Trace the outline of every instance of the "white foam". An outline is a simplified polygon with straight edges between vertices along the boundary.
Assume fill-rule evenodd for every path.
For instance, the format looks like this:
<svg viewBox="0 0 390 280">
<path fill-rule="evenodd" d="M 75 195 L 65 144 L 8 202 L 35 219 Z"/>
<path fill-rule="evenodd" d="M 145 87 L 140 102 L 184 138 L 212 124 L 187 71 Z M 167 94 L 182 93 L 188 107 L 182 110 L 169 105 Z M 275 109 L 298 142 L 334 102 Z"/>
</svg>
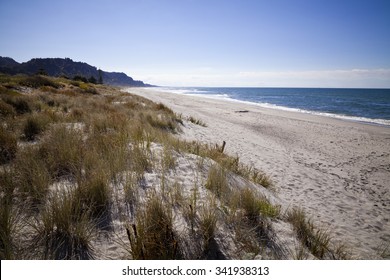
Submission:
<svg viewBox="0 0 390 280">
<path fill-rule="evenodd" d="M 228 101 L 241 103 L 258 106 L 266 108 L 281 110 L 286 111 L 303 113 L 321 116 L 334 118 L 351 121 L 360 122 L 379 125 L 390 126 L 390 120 L 382 119 L 377 119 L 362 117 L 350 116 L 339 114 L 323 112 L 302 109 L 294 108 L 283 106 L 267 103 L 256 102 L 250 101 L 245 101 L 232 98 L 227 94 L 209 94 L 209 91 L 190 88 L 185 89 L 181 88 L 153 88 L 158 91 L 162 91 L 177 94 L 181 94 L 189 96 L 196 96 L 204 98 L 217 99 L 222 99 Z"/>
</svg>

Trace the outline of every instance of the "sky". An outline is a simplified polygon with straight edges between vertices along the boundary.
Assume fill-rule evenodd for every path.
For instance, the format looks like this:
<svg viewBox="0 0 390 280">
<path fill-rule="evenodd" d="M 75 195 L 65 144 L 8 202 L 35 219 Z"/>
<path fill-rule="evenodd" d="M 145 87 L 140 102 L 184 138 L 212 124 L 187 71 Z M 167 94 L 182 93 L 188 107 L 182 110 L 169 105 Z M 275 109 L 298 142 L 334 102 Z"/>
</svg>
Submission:
<svg viewBox="0 0 390 280">
<path fill-rule="evenodd" d="M 390 0 L 232 0 L 228 1 L 214 0 L 68 0 L 64 1 L 44 0 L 0 0 L 0 56 L 11 57 L 19 62 L 25 62 L 33 58 L 68 57 L 76 61 L 82 61 L 107 71 L 124 72 L 135 79 L 152 84 L 166 86 L 227 86 L 270 87 L 361 87 L 390 88 Z"/>
</svg>

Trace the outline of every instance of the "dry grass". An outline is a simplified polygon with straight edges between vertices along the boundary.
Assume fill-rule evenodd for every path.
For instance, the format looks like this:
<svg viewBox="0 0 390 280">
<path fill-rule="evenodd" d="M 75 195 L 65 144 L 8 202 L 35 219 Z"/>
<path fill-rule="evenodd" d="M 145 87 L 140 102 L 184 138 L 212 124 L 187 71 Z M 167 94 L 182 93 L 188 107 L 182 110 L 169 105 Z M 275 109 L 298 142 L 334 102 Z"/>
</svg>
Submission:
<svg viewBox="0 0 390 280">
<path fill-rule="evenodd" d="M 187 118 L 187 120 L 194 124 L 205 127 L 207 127 L 206 122 L 205 124 L 202 120 L 194 118 L 194 117 L 191 116 Z"/>
<path fill-rule="evenodd" d="M 294 208 L 287 213 L 287 219 L 292 225 L 303 245 L 308 248 L 313 255 L 320 259 L 346 259 L 350 256 L 345 245 L 341 244 L 334 246 L 331 241 L 331 237 L 328 231 L 315 227 L 313 221 L 307 218 L 303 210 L 299 208 Z"/>
<path fill-rule="evenodd" d="M 96 257 L 94 244 L 101 244 L 100 235 L 113 236 L 123 229 L 111 220 L 113 214 L 118 216 L 122 225 L 127 224 L 127 233 L 130 244 L 124 245 L 133 259 L 218 258 L 222 255 L 218 250 L 217 224 L 233 231 L 240 257 L 250 252 L 252 257 L 264 251 L 265 243 L 271 240 L 271 220 L 280 218 L 280 208 L 271 204 L 267 199 L 254 190 L 240 186 L 231 186 L 231 178 L 237 175 L 268 188 L 273 187 L 269 178 L 257 169 L 243 165 L 238 158 L 227 155 L 217 146 L 179 140 L 175 135 L 179 130 L 183 119 L 167 107 L 104 85 L 95 85 L 45 77 L 8 76 L 0 75 L 0 203 L 0 255 L 2 259 L 22 258 L 45 259 L 90 259 Z M 343 255 L 342 246 L 331 250 L 326 235 L 313 229 L 309 221 L 297 226 L 303 228 L 296 233 L 305 243 L 327 243 L 317 246 L 318 255 Z M 187 152 L 199 156 L 192 190 L 187 188 L 174 178 L 178 172 L 178 161 Z M 153 175 L 159 179 L 152 187 L 147 183 Z M 182 218 L 181 226 L 186 228 L 178 232 L 175 223 Z M 192 118 L 188 120 L 198 125 L 206 125 L 200 121 Z M 288 218 L 293 225 L 298 218 Z M 305 238 L 301 231 L 308 232 Z"/>
<path fill-rule="evenodd" d="M 207 254 L 210 249 L 212 241 L 214 240 L 216 230 L 217 220 L 217 207 L 215 199 L 211 197 L 201 208 L 199 212 L 199 228 L 202 235 L 203 241 L 203 254 Z"/>
<path fill-rule="evenodd" d="M 19 217 L 19 212 L 16 208 L 14 204 L 14 192 L 15 184 L 13 176 L 7 170 L 3 170 L 0 174 L 0 241 L 0 259 L 14 259 L 18 257 L 17 252 L 17 247 L 15 243 L 15 239 L 17 232 L 18 228 L 17 228 L 20 216 Z"/>
<path fill-rule="evenodd" d="M 221 167 L 218 164 L 214 164 L 216 165 L 211 166 L 208 174 L 207 181 L 205 185 L 207 189 L 208 189 L 212 192 L 219 198 L 228 194 L 229 189 L 228 182 L 226 176 L 226 171 Z"/>
<path fill-rule="evenodd" d="M 64 190 L 52 194 L 45 208 L 34 226 L 36 234 L 34 240 L 38 246 L 37 253 L 44 259 L 92 259 L 93 253 L 91 242 L 95 229 L 89 218 L 89 212 L 82 208 L 82 204 L 74 190 Z"/>
<path fill-rule="evenodd" d="M 147 201 L 144 209 L 136 215 L 136 223 L 127 228 L 128 237 L 130 242 L 131 252 L 133 259 L 176 259 L 180 258 L 180 249 L 178 240 L 173 230 L 173 226 L 171 209 L 166 207 L 158 196 L 154 194 Z"/>
<path fill-rule="evenodd" d="M 17 144 L 17 140 L 15 136 L 10 132 L 5 129 L 1 126 L 0 127 L 0 164 L 4 164 L 9 162 L 15 158 L 18 149 Z"/>
</svg>

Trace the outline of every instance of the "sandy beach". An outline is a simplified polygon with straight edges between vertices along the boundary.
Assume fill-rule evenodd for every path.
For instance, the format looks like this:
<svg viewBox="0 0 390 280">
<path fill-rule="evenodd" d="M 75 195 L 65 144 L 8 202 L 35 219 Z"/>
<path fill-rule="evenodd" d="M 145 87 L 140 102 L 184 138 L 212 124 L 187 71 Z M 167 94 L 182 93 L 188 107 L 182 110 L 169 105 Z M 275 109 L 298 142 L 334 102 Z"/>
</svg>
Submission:
<svg viewBox="0 0 390 280">
<path fill-rule="evenodd" d="M 353 258 L 370 259 L 379 259 L 390 243 L 390 128 L 359 123 L 301 113 L 264 108 L 256 105 L 217 99 L 168 93 L 157 89 L 131 88 L 127 91 L 164 104 L 185 117 L 191 116 L 206 123 L 206 127 L 190 123 L 183 127 L 182 138 L 209 143 L 221 143 L 226 140 L 226 152 L 232 155 L 238 155 L 241 161 L 260 169 L 270 176 L 275 185 L 275 193 L 283 201 L 285 210 L 295 206 L 302 207 L 319 226 L 329 231 L 335 239 L 346 243 L 352 250 Z"/>
</svg>

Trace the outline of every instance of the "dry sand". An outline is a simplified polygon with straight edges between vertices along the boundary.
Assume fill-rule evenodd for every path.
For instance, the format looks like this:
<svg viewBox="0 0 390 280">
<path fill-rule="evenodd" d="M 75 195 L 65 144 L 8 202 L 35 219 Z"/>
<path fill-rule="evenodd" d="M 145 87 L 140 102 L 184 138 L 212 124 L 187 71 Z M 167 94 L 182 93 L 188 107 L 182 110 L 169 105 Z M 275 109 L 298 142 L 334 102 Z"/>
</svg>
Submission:
<svg viewBox="0 0 390 280">
<path fill-rule="evenodd" d="M 238 155 L 241 161 L 258 168 L 270 175 L 276 186 L 277 195 L 284 203 L 285 208 L 296 206 L 302 207 L 317 224 L 331 232 L 335 239 L 342 241 L 350 246 L 354 258 L 375 259 L 383 257 L 384 251 L 390 243 L 390 128 L 345 121 L 331 118 L 264 108 L 251 104 L 169 93 L 154 89 L 132 88 L 128 91 L 165 104 L 176 112 L 199 119 L 206 123 L 208 127 L 204 127 L 190 123 L 184 127 L 182 137 L 209 143 L 220 143 L 226 141 L 226 152 L 233 155 Z"/>
</svg>

